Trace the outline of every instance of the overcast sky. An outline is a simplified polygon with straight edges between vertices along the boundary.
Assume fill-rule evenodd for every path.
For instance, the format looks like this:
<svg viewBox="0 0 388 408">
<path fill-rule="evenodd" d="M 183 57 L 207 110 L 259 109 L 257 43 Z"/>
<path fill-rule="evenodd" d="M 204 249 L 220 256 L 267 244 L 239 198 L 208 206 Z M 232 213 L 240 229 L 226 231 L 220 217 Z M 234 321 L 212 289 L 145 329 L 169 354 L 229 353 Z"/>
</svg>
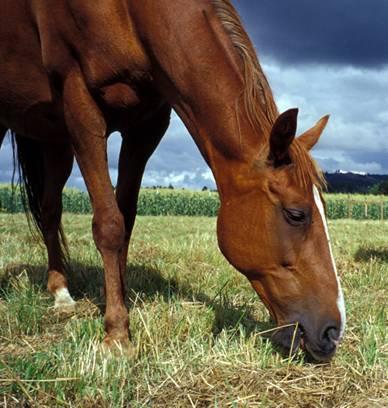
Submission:
<svg viewBox="0 0 388 408">
<path fill-rule="evenodd" d="M 334 171 L 338 169 L 378 173 L 388 173 L 388 5 L 388 0 L 327 0 L 323 1 L 301 0 L 235 0 L 234 2 L 257 49 L 261 63 L 267 75 L 280 111 L 293 107 L 300 108 L 298 132 L 301 132 L 314 124 L 324 114 L 331 113 L 330 122 L 319 144 L 313 151 L 314 156 L 325 170 Z M 214 187 L 211 174 L 186 130 L 178 118 L 174 114 L 170 127 L 159 147 L 149 162 L 143 180 L 144 185 L 167 185 L 171 183 L 176 187 L 199 188 L 205 186 Z M 0 181 L 8 181 L 11 173 L 10 143 L 6 142 L 0 154 Z M 112 135 L 109 144 L 109 154 L 112 178 L 114 183 L 117 176 L 117 157 L 120 145 L 120 136 Z M 72 186 L 83 187 L 83 182 L 76 167 L 68 183 Z"/>
</svg>

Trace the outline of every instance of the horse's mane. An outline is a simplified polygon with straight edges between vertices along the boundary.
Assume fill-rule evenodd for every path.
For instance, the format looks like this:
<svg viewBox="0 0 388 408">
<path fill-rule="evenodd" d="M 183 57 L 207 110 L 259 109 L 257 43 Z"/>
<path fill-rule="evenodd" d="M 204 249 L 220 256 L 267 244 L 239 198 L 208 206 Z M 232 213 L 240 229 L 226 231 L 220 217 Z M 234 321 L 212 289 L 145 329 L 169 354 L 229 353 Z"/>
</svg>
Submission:
<svg viewBox="0 0 388 408">
<path fill-rule="evenodd" d="M 229 0 L 210 0 L 215 8 L 217 15 L 237 52 L 241 60 L 243 71 L 243 77 L 245 85 L 241 96 L 244 110 L 253 129 L 260 129 L 264 137 L 269 138 L 272 126 L 279 114 L 272 92 L 267 79 L 259 63 L 256 51 L 249 37 L 244 28 L 237 12 Z M 326 183 L 322 172 L 316 163 L 311 157 L 309 153 L 299 141 L 295 139 L 290 148 L 290 157 L 292 161 L 296 166 L 298 180 L 305 187 L 312 183 L 321 189 L 325 187 Z"/>
<path fill-rule="evenodd" d="M 248 35 L 243 27 L 241 20 L 235 9 L 229 0 L 211 0 L 211 1 L 222 24 L 232 43 L 240 57 L 243 69 L 243 77 L 245 85 L 242 95 L 243 105 L 251 125 L 255 129 L 262 129 L 266 135 L 270 130 L 279 113 L 274 100 L 272 92 L 266 77 L 259 63 L 255 49 Z"/>
</svg>

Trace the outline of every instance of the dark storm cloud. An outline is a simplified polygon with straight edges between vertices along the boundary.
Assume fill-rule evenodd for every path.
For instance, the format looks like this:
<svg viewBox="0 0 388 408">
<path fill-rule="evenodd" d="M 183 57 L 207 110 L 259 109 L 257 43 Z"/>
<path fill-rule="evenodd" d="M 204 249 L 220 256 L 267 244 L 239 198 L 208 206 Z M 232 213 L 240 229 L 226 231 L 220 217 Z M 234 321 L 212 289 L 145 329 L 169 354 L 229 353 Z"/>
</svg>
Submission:
<svg viewBox="0 0 388 408">
<path fill-rule="evenodd" d="M 320 63 L 343 64 L 367 67 L 377 67 L 388 63 L 388 48 L 387 44 L 388 32 L 388 1 L 384 0 L 264 0 L 257 1 L 249 0 L 235 0 L 234 3 L 246 23 L 260 54 L 264 54 L 272 57 L 283 63 Z"/>
<path fill-rule="evenodd" d="M 383 170 L 386 175 L 388 172 L 388 160 L 387 151 L 371 152 L 363 152 L 363 151 L 348 149 L 347 153 L 351 159 L 355 162 L 360 163 L 377 163 Z"/>
</svg>

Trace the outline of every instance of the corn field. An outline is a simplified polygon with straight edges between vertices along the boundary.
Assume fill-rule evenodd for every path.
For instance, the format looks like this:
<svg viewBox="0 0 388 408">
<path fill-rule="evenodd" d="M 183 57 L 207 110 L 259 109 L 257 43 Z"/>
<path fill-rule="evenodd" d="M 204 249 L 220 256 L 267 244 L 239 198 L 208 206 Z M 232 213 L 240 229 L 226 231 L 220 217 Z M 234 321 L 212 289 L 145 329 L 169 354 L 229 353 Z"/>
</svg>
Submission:
<svg viewBox="0 0 388 408">
<path fill-rule="evenodd" d="M 189 216 L 207 216 L 212 217 L 217 215 L 219 204 L 218 194 L 213 192 L 196 192 L 183 190 L 155 189 L 141 189 L 139 197 L 137 214 L 155 216 L 166 215 Z M 382 219 L 388 219 L 388 196 L 330 194 L 325 194 L 328 217 L 332 219 L 338 219 L 349 218 L 358 220 L 365 219 L 377 220 Z M 91 212 L 91 206 L 87 193 L 74 189 L 65 189 L 63 196 L 63 208 L 65 212 L 84 214 Z M 24 211 L 18 188 L 13 189 L 7 185 L 0 185 L 0 212 L 11 213 L 18 213 Z"/>
</svg>

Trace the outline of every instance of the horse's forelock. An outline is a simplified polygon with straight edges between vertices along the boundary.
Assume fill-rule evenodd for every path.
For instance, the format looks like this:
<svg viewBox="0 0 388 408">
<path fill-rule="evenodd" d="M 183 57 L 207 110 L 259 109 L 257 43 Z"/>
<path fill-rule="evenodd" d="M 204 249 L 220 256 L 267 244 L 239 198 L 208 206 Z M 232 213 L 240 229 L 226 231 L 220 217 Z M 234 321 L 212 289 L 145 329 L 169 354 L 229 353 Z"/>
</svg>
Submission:
<svg viewBox="0 0 388 408">
<path fill-rule="evenodd" d="M 326 189 L 327 185 L 324 175 L 322 171 L 316 162 L 311 156 L 309 152 L 296 138 L 291 145 L 289 150 L 290 156 L 292 162 L 295 166 L 296 170 L 296 174 L 297 180 L 301 187 L 307 191 L 311 189 L 311 186 L 315 185 L 320 191 Z"/>
</svg>

